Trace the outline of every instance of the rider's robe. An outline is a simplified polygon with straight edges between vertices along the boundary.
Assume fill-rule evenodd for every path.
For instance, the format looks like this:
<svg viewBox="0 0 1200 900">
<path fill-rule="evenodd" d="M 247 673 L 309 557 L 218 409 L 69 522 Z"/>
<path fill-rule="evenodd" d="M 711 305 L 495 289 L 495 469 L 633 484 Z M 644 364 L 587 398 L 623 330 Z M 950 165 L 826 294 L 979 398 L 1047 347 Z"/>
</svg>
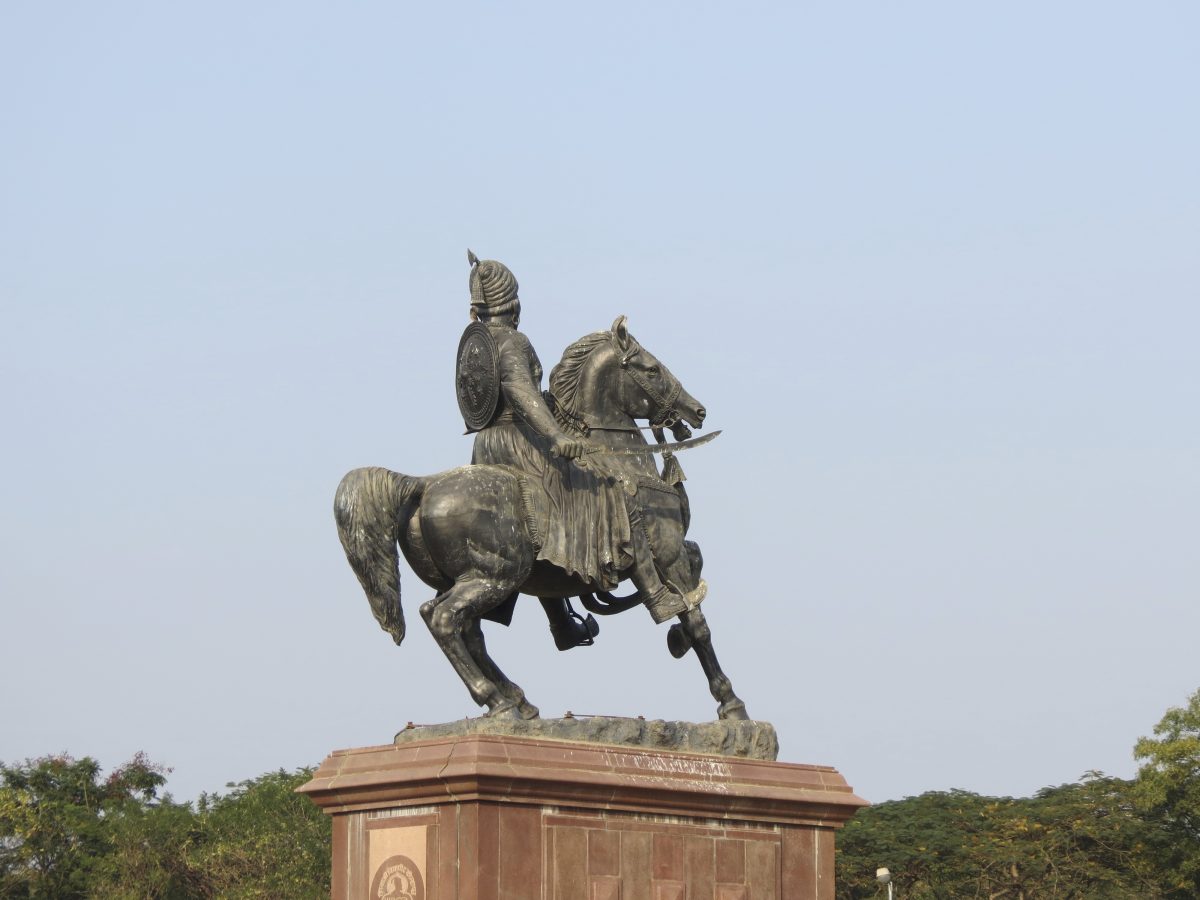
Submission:
<svg viewBox="0 0 1200 900">
<path fill-rule="evenodd" d="M 471 463 L 510 466 L 524 475 L 528 491 L 523 491 L 539 545 L 538 557 L 606 591 L 616 587 L 620 572 L 633 562 L 630 526 L 621 484 L 589 460 L 587 467 L 550 455 L 551 436 L 559 430 L 540 390 L 543 369 L 528 339 L 512 326 L 487 323 L 497 346 L 501 397 L 491 423 L 476 435 Z"/>
</svg>

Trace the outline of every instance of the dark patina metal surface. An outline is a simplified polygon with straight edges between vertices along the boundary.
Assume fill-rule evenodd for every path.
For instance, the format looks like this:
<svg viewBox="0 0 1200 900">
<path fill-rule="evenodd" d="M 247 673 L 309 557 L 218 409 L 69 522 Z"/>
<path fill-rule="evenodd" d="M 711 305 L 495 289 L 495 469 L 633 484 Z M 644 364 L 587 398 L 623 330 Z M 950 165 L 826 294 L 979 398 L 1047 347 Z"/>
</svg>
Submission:
<svg viewBox="0 0 1200 900">
<path fill-rule="evenodd" d="M 516 279 L 503 264 L 471 255 L 471 322 L 460 340 L 456 362 L 456 394 L 468 431 L 477 431 L 472 463 L 429 476 L 411 476 L 376 467 L 354 469 L 343 478 L 333 504 L 340 540 L 381 627 L 399 644 L 405 636 L 398 567 L 400 552 L 418 577 L 437 592 L 420 607 L 421 617 L 475 701 L 493 717 L 533 719 L 539 711 L 488 655 L 481 620 L 509 623 L 516 598 L 523 594 L 541 599 L 559 650 L 589 644 L 599 631 L 594 616 L 576 616 L 568 603 L 579 597 L 590 614 L 613 615 L 644 605 L 656 622 L 674 621 L 666 636 L 673 656 L 697 655 L 722 720 L 748 720 L 746 709 L 717 660 L 701 603 L 707 592 L 699 547 L 687 538 L 691 515 L 682 472 L 672 451 L 700 445 L 705 439 L 689 439 L 690 429 L 702 427 L 707 412 L 672 373 L 629 332 L 626 317 L 620 315 L 610 329 L 586 335 L 566 349 L 543 396 L 541 366 L 527 338 L 517 329 L 521 312 Z M 610 592 L 624 579 L 632 580 L 636 593 L 619 599 Z M 681 445 L 665 445 L 664 428 L 670 428 Z M 645 430 L 652 430 L 661 446 L 648 444 Z M 655 450 L 663 453 L 663 471 L 655 464 Z"/>
<path fill-rule="evenodd" d="M 456 390 L 459 406 L 468 433 L 477 432 L 488 424 L 495 413 L 500 397 L 497 345 L 486 327 L 478 322 L 472 322 L 465 329 L 459 342 L 456 370 Z"/>
</svg>

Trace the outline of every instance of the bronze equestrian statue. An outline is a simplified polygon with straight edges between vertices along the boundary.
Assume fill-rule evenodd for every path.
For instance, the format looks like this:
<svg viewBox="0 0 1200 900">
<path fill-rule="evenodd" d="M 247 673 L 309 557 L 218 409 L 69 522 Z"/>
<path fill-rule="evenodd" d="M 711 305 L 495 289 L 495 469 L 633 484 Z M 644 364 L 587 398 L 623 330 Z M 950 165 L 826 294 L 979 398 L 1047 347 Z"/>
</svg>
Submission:
<svg viewBox="0 0 1200 900">
<path fill-rule="evenodd" d="M 476 433 L 471 464 L 427 477 L 406 476 L 378 467 L 354 469 L 343 478 L 335 498 L 335 516 L 342 545 L 381 626 L 399 645 L 406 631 L 400 601 L 397 544 L 416 575 L 439 592 L 419 610 L 426 624 L 475 700 L 493 716 L 537 717 L 538 711 L 487 655 L 480 619 L 509 623 L 518 594 L 540 597 L 559 650 L 591 642 L 598 630 L 592 615 L 583 620 L 568 603 L 578 597 L 588 611 L 606 616 L 644 604 L 657 624 L 678 617 L 667 636 L 673 656 L 695 650 L 723 719 L 748 719 L 744 706 L 719 666 L 700 604 L 706 593 L 699 547 L 685 538 L 691 516 L 682 474 L 671 450 L 711 438 L 688 439 L 690 426 L 700 427 L 707 413 L 671 373 L 628 332 L 624 315 L 607 331 L 587 335 L 569 347 L 551 373 L 548 393 L 541 393 L 542 366 L 527 338 L 518 329 L 521 310 L 516 279 L 504 264 L 470 254 L 471 320 L 459 344 L 456 379 L 459 403 L 468 431 Z M 609 593 L 628 577 L 638 590 L 626 599 Z M 636 420 L 646 419 L 660 445 L 648 444 Z M 662 451 L 665 470 L 660 474 L 652 455 Z M 667 427 L 681 443 L 663 443 Z"/>
</svg>

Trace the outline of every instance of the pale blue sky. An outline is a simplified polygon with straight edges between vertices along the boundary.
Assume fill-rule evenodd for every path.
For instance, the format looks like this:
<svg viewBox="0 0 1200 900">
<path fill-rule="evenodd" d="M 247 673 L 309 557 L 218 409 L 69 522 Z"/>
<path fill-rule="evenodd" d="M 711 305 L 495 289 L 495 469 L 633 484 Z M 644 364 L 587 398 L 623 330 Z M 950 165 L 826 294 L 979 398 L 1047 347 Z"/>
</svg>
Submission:
<svg viewBox="0 0 1200 900">
<path fill-rule="evenodd" d="M 415 614 L 432 592 L 403 569 L 409 640 L 398 650 L 376 625 L 338 546 L 329 507 L 341 473 L 364 463 L 422 475 L 468 460 L 452 388 L 453 351 L 467 316 L 467 247 L 509 264 L 521 280 L 525 328 L 548 368 L 568 342 L 627 313 L 633 330 L 707 406 L 720 440 L 683 458 L 711 590 L 706 604 L 719 655 L 753 714 L 777 724 L 784 760 L 835 765 L 871 801 L 949 787 L 1021 795 L 1096 768 L 1130 776 L 1132 742 L 1199 685 L 1200 503 L 1200 9 L 1193 2 L 720 4 L 11 3 L 0 9 L 0 390 L 2 394 L 0 760 L 67 750 L 115 766 L 140 748 L 175 770 L 170 785 L 182 798 L 278 767 L 317 763 L 332 748 L 386 742 L 399 726 L 475 715 L 475 708 Z M 536 603 L 524 600 L 511 629 L 488 626 L 494 656 L 544 710 L 704 720 L 716 711 L 696 661 L 669 658 L 664 632 L 638 611 L 605 623 L 596 647 L 557 654 Z"/>
</svg>

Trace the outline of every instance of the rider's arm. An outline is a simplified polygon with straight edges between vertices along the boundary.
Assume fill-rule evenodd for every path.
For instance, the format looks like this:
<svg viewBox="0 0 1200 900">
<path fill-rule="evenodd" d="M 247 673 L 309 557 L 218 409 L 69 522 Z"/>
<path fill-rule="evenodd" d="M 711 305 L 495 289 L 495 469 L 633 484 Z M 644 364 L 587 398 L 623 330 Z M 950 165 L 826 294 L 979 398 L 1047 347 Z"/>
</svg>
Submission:
<svg viewBox="0 0 1200 900">
<path fill-rule="evenodd" d="M 530 365 L 532 351 L 523 335 L 515 335 L 517 339 L 508 341 L 499 350 L 499 362 L 501 390 L 517 414 L 535 431 L 551 440 L 553 453 L 571 458 L 583 455 L 583 443 L 570 437 L 561 429 L 544 400 L 534 380 Z"/>
</svg>

